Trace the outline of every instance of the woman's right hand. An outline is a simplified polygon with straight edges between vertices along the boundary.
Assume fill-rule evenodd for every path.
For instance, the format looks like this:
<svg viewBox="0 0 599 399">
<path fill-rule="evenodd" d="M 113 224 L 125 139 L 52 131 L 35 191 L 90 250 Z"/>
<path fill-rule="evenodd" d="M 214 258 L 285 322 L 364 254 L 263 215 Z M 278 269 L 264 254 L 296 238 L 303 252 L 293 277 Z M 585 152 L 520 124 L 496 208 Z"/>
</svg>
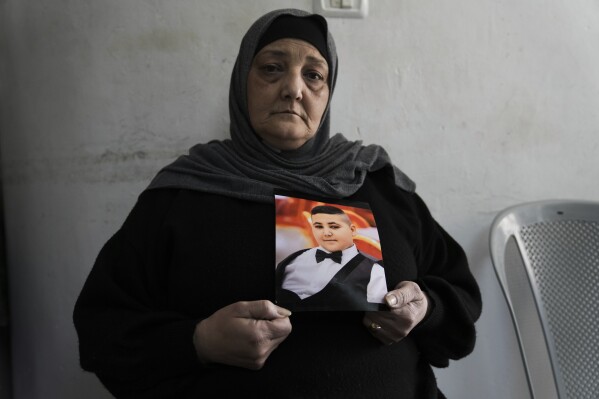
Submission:
<svg viewBox="0 0 599 399">
<path fill-rule="evenodd" d="M 292 313 L 288 310 L 280 307 L 267 300 L 246 302 L 237 302 L 220 309 L 210 316 L 197 324 L 194 332 L 193 341 L 199 359 L 204 363 L 219 363 L 256 370 L 261 369 L 269 356 L 290 333 L 292 329 L 289 317 Z"/>
</svg>

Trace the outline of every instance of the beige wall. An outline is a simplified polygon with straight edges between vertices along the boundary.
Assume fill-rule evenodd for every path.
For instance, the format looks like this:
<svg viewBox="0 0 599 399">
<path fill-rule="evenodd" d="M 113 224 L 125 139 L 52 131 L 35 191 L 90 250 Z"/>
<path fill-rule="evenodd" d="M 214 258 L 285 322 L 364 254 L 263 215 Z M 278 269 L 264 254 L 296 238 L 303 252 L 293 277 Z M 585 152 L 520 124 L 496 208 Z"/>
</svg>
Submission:
<svg viewBox="0 0 599 399">
<path fill-rule="evenodd" d="M 158 169 L 196 142 L 227 137 L 227 99 L 229 76 L 241 37 L 253 20 L 268 10 L 290 6 L 311 10 L 312 1 L 227 1 L 76 0 L 47 1 L 0 0 L 0 24 L 6 32 L 0 52 L 0 142 L 10 280 L 14 360 L 15 398 L 106 398 L 95 378 L 78 370 L 76 340 L 71 320 L 72 305 L 101 245 L 120 225 L 140 192 Z M 369 17 L 363 20 L 329 20 L 339 49 L 340 76 L 333 106 L 333 128 L 350 138 L 385 145 L 395 162 L 418 183 L 418 190 L 440 222 L 464 245 L 483 291 L 484 311 L 478 326 L 479 345 L 471 356 L 437 372 L 441 386 L 450 398 L 523 398 L 526 390 L 513 330 L 487 254 L 488 225 L 499 210 L 515 203 L 544 198 L 599 199 L 599 112 L 599 6 L 595 0 L 551 1 L 497 1 L 493 0 L 425 1 L 371 0 Z"/>
</svg>

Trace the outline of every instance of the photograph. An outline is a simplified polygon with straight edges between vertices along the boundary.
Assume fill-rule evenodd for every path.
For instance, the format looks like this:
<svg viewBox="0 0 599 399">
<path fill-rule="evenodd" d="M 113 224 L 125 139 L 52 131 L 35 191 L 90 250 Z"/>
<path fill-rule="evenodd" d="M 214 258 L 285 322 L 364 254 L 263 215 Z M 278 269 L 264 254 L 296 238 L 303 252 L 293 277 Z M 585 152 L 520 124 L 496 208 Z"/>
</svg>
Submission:
<svg viewBox="0 0 599 399">
<path fill-rule="evenodd" d="M 212 0 L 52 1 L 0 0 L 0 399 L 312 398 L 492 399 L 599 398 L 599 353 L 595 331 L 599 331 L 599 52 L 599 0 L 572 1 Z"/>
<path fill-rule="evenodd" d="M 325 310 L 350 311 L 381 310 L 385 309 L 384 298 L 388 291 L 383 263 L 380 239 L 373 214 L 368 204 L 344 201 L 340 203 L 330 199 L 315 199 L 295 194 L 275 195 L 276 223 L 276 303 L 293 311 Z"/>
</svg>

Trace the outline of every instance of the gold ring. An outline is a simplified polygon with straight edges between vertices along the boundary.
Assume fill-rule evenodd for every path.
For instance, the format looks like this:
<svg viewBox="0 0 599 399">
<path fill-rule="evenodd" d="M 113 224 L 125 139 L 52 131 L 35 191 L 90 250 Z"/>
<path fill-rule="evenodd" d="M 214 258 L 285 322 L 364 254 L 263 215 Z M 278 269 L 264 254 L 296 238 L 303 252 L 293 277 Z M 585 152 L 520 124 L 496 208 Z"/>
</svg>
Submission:
<svg viewBox="0 0 599 399">
<path fill-rule="evenodd" d="M 377 332 L 383 328 L 378 324 L 374 322 L 372 322 L 369 326 L 370 330 L 373 332 Z"/>
</svg>

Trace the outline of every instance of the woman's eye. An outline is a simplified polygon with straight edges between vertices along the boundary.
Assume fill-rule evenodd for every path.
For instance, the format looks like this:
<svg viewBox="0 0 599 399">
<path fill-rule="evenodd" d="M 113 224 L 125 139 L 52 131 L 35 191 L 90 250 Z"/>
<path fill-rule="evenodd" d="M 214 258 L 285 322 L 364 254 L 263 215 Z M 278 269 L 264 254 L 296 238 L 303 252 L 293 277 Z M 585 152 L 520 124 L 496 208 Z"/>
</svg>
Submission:
<svg viewBox="0 0 599 399">
<path fill-rule="evenodd" d="M 273 73 L 277 72 L 281 70 L 280 66 L 279 66 L 275 64 L 267 64 L 262 67 L 263 71 L 264 71 L 267 73 Z"/>
<path fill-rule="evenodd" d="M 324 80 L 323 76 L 319 73 L 318 72 L 310 71 L 311 72 L 306 72 L 305 75 L 308 79 L 317 81 L 321 81 Z"/>
</svg>

